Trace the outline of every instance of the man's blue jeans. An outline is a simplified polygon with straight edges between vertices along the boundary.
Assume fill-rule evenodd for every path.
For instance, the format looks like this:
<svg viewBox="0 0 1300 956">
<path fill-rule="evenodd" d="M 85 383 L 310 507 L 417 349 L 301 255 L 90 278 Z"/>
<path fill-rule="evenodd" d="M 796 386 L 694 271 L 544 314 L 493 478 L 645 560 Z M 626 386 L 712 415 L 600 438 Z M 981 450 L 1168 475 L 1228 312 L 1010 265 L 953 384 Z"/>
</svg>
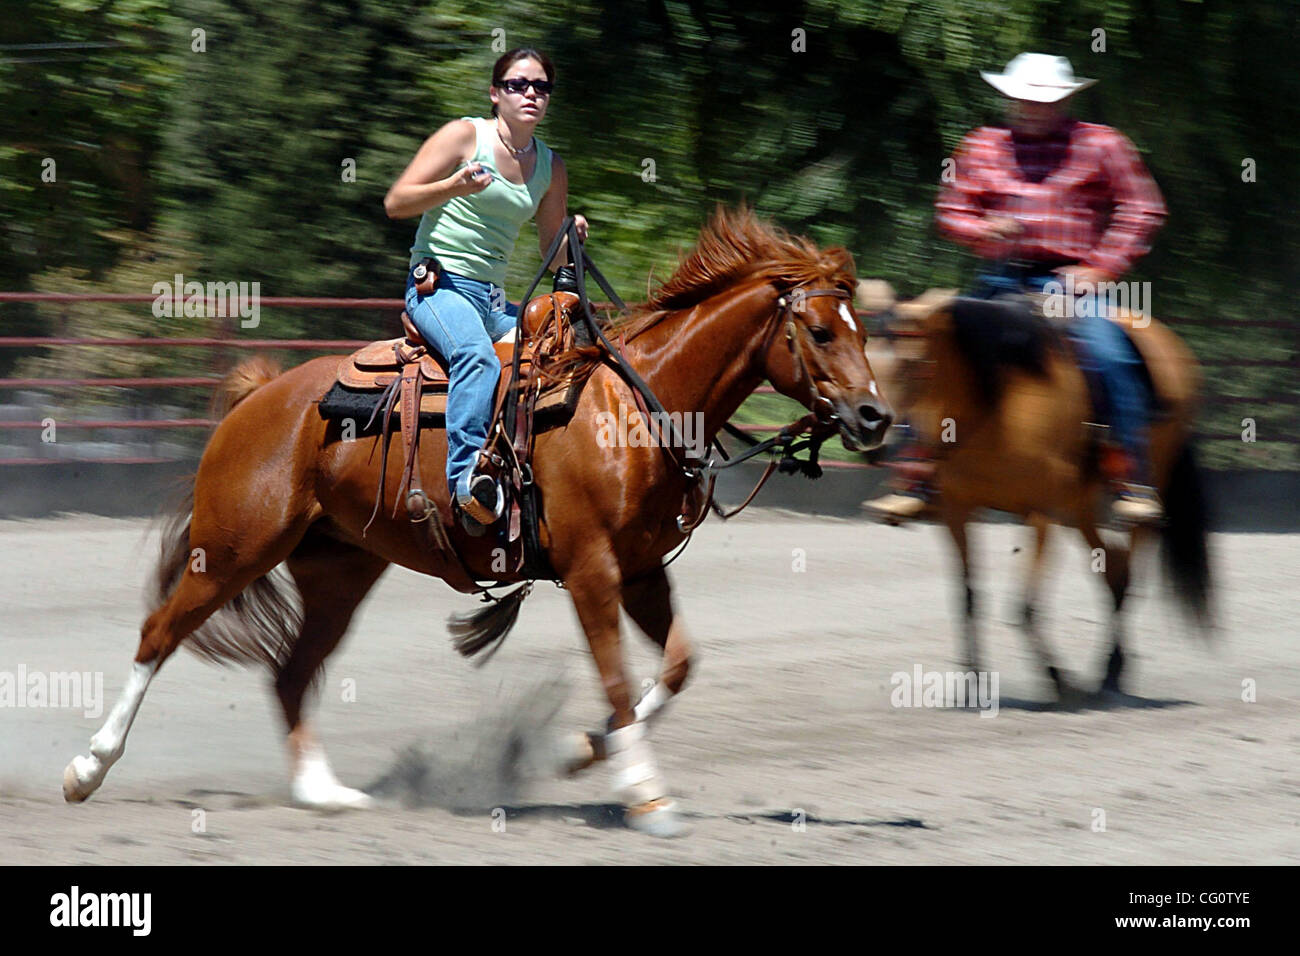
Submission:
<svg viewBox="0 0 1300 956">
<path fill-rule="evenodd" d="M 1142 362 L 1123 329 L 1097 311 L 1098 298 L 1086 296 L 1075 300 L 1075 316 L 1068 326 L 1068 334 L 1083 345 L 1081 361 L 1085 364 L 1085 370 L 1099 375 L 1105 388 L 1110 422 L 1116 440 L 1133 459 L 1137 482 L 1150 483 L 1146 434 L 1151 408 L 1151 397 L 1143 372 Z M 1006 273 L 984 273 L 978 276 L 974 296 L 988 298 L 1025 289 L 1041 293 L 1047 282 L 1060 279 L 1051 272 L 1031 272 L 1026 275 L 1010 275 Z"/>
<path fill-rule="evenodd" d="M 448 448 L 446 467 L 448 486 L 461 500 L 469 499 L 469 481 L 478 453 L 485 442 L 500 374 L 500 364 L 492 344 L 516 327 L 517 306 L 505 301 L 504 291 L 490 283 L 443 271 L 431 296 L 418 295 L 413 276 L 408 272 L 405 297 L 407 312 L 420 334 L 448 361 L 449 383 L 446 417 Z"/>
</svg>

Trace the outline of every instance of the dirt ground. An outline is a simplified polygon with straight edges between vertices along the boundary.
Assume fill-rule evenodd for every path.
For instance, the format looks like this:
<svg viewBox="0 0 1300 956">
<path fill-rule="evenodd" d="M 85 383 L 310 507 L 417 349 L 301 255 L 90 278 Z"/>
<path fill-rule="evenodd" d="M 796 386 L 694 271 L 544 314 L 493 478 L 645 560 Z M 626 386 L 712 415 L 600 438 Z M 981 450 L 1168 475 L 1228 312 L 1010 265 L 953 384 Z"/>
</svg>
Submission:
<svg viewBox="0 0 1300 956">
<path fill-rule="evenodd" d="M 1209 644 L 1182 627 L 1149 560 L 1140 565 L 1132 602 L 1130 696 L 1103 706 L 1059 707 L 1015 626 L 1026 530 L 1004 524 L 977 527 L 986 666 L 999 672 L 999 710 L 992 719 L 968 709 L 892 707 L 893 673 L 955 669 L 957 629 L 951 559 L 943 532 L 753 510 L 725 525 L 710 519 L 671 571 L 698 653 L 694 679 L 652 732 L 657 756 L 693 831 L 683 839 L 656 840 L 622 828 L 603 766 L 570 780 L 554 777 L 549 745 L 558 733 L 599 727 L 608 711 L 565 592 L 539 584 L 503 650 L 480 670 L 451 651 L 444 625 L 446 614 L 476 605 L 433 580 L 392 568 L 363 608 L 323 680 L 318 725 L 340 779 L 383 796 L 381 808 L 330 815 L 291 807 L 280 718 L 265 673 L 214 667 L 182 652 L 155 679 L 120 763 L 86 805 L 66 806 L 60 788 L 63 769 L 101 723 L 78 708 L 0 707 L 0 863 L 977 863 L 1300 863 L 1300 655 L 1295 570 L 1300 561 L 1300 535 L 1216 535 L 1222 629 Z M 156 550 L 146 522 L 74 516 L 48 520 L 0 522 L 0 672 L 102 671 L 106 711 L 123 685 L 142 617 L 142 587 Z M 1065 666 L 1092 685 L 1102 669 L 1106 603 L 1077 535 L 1060 532 L 1040 616 Z M 638 680 L 655 674 L 656 658 L 644 638 L 626 631 L 629 665 Z M 1254 681 L 1256 700 L 1243 702 L 1243 681 Z"/>
</svg>

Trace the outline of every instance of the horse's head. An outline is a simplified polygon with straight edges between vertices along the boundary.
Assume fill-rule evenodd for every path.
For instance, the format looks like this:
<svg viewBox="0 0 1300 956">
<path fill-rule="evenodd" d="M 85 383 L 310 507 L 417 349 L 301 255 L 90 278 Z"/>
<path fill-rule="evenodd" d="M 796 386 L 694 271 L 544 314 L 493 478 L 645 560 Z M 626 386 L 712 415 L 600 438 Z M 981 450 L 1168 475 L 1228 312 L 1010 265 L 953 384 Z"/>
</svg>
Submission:
<svg viewBox="0 0 1300 956">
<path fill-rule="evenodd" d="M 899 415 L 904 416 L 916 406 L 926 392 L 929 384 L 928 368 L 932 359 L 929 346 L 932 336 L 944 331 L 949 317 L 945 306 L 952 301 L 956 291 L 948 289 L 931 289 L 915 299 L 899 302 L 891 285 L 883 280 L 860 280 L 857 285 L 857 302 L 869 327 L 878 330 L 868 341 L 867 354 L 881 388 L 886 391 Z"/>
<path fill-rule="evenodd" d="M 879 448 L 895 415 L 879 388 L 864 349 L 866 334 L 852 309 L 854 286 L 853 259 L 844 247 L 822 249 L 807 239 L 792 236 L 758 218 L 745 206 L 733 211 L 719 208 L 701 232 L 695 248 L 682 259 L 672 276 L 650 295 L 648 301 L 612 330 L 629 342 L 670 315 L 693 315 L 697 346 L 717 353 L 730 352 L 742 360 L 732 405 L 722 410 L 722 420 L 746 397 L 758 378 L 770 381 L 776 391 L 801 403 L 822 420 L 821 438 L 838 429 L 846 446 L 857 451 Z M 706 331 L 713 321 L 728 322 L 728 338 Z"/>
<path fill-rule="evenodd" d="M 895 413 L 881 392 L 865 350 L 866 332 L 852 310 L 853 288 L 851 275 L 841 274 L 832 278 L 777 285 L 776 310 L 776 324 L 764 354 L 764 374 L 778 392 L 794 399 L 840 430 L 846 448 L 863 452 L 881 446 Z"/>
</svg>

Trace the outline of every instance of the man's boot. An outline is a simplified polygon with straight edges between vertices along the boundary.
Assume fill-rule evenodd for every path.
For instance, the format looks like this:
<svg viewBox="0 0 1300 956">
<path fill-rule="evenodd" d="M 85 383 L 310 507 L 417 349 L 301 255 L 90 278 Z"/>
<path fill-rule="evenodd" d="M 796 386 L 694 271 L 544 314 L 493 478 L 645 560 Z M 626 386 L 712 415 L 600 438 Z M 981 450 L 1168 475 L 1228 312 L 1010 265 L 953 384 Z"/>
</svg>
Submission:
<svg viewBox="0 0 1300 956">
<path fill-rule="evenodd" d="M 1129 525 L 1152 525 L 1160 523 L 1164 518 L 1163 505 L 1156 489 L 1144 481 L 1146 469 L 1140 466 L 1133 453 L 1118 446 L 1110 446 L 1104 450 L 1102 458 L 1103 473 L 1109 480 L 1116 497 L 1112 505 L 1112 514 L 1116 521 Z"/>
<path fill-rule="evenodd" d="M 1116 520 L 1126 524 L 1137 525 L 1152 525 L 1160 523 L 1164 518 L 1164 509 L 1158 493 L 1152 486 L 1130 482 L 1120 482 L 1115 485 L 1116 498 L 1112 506 L 1112 513 Z"/>
<path fill-rule="evenodd" d="M 937 514 L 934 502 L 935 492 L 932 482 L 935 464 L 926 449 L 915 445 L 896 462 L 890 462 L 887 466 L 896 469 L 895 491 L 862 503 L 861 508 L 869 517 L 894 526 L 915 520 L 932 519 Z"/>
<path fill-rule="evenodd" d="M 897 526 L 910 521 L 933 517 L 934 507 L 929 498 L 916 493 L 905 493 L 895 492 L 862 502 L 861 509 L 871 517 L 888 524 Z"/>
</svg>

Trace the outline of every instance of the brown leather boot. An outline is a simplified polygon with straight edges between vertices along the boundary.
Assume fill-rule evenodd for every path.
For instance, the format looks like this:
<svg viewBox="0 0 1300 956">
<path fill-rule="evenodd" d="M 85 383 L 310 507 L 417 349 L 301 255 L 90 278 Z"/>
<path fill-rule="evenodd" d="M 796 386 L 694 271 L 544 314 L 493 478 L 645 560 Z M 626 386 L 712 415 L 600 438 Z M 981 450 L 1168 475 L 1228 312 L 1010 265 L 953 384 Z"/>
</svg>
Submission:
<svg viewBox="0 0 1300 956">
<path fill-rule="evenodd" d="M 470 497 L 466 499 L 454 496 L 455 507 L 459 510 L 462 527 L 472 536 L 481 536 L 489 526 L 495 523 L 502 516 L 504 497 L 497 481 L 491 476 L 484 474 L 475 474 L 470 481 Z"/>
</svg>

